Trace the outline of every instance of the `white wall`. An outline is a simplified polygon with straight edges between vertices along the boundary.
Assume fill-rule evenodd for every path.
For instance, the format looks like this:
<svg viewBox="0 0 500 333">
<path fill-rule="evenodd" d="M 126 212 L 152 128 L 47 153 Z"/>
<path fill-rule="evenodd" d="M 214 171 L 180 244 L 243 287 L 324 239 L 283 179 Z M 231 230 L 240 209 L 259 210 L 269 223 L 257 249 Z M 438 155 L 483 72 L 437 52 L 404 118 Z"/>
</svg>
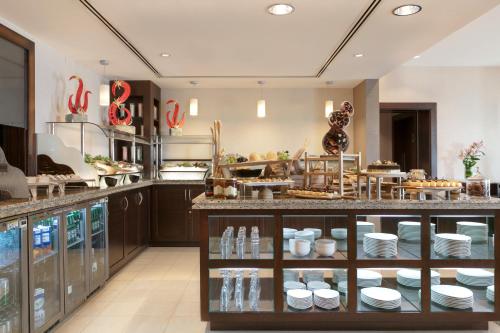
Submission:
<svg viewBox="0 0 500 333">
<path fill-rule="evenodd" d="M 500 130 L 500 68 L 458 67 L 417 67 L 403 66 L 380 79 L 380 102 L 437 102 L 438 176 L 462 179 L 464 171 L 462 163 L 457 157 L 460 150 L 474 141 L 483 139 L 486 144 L 486 156 L 479 164 L 481 171 L 494 181 L 500 181 L 500 150 L 498 144 L 498 138 Z"/>
<path fill-rule="evenodd" d="M 69 59 L 52 48 L 43 41 L 0 17 L 0 23 L 35 42 L 35 113 L 36 133 L 47 133 L 47 128 L 46 122 L 63 120 L 65 114 L 69 113 L 68 102 L 69 95 L 76 93 L 77 82 L 68 80 L 71 75 L 78 75 L 84 80 L 84 88 L 93 92 L 89 95 L 88 120 L 92 122 L 101 123 L 105 109 L 99 106 L 99 84 L 104 80 L 103 76 Z M 103 135 L 94 129 L 89 131 L 85 141 L 88 152 L 92 154 L 108 154 L 108 148 L 107 141 Z M 76 125 L 65 125 L 56 130 L 56 134 L 61 137 L 66 145 L 80 149 L 80 133 Z"/>
<path fill-rule="evenodd" d="M 329 130 L 327 120 L 324 116 L 324 100 L 333 98 L 335 109 L 339 109 L 340 103 L 345 100 L 352 102 L 352 89 L 286 89 L 272 88 L 263 90 L 263 96 L 266 101 L 266 118 L 257 118 L 257 100 L 261 97 L 260 89 L 208 89 L 197 88 L 193 89 L 162 89 L 162 108 L 161 129 L 162 133 L 166 133 L 167 129 L 165 117 L 166 110 L 165 103 L 167 99 L 176 99 L 180 104 L 181 110 L 189 114 L 189 98 L 194 97 L 198 98 L 199 104 L 199 116 L 195 117 L 188 116 L 184 128 L 184 134 L 210 134 L 209 128 L 215 119 L 222 120 L 222 131 L 221 140 L 226 152 L 246 154 L 253 152 L 265 153 L 268 151 L 289 150 L 292 154 L 303 145 L 306 139 L 309 143 L 307 148 L 310 153 L 319 154 L 324 153 L 321 144 L 323 135 Z M 346 130 L 352 140 L 352 125 Z M 353 146 L 351 141 L 351 151 Z"/>
</svg>

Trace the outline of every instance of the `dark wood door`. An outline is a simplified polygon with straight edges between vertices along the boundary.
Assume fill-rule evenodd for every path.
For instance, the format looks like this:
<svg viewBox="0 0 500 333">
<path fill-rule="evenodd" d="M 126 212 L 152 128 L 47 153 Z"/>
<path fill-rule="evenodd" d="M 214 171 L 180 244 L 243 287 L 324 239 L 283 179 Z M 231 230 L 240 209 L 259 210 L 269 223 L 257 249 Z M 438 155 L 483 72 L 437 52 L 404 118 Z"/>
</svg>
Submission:
<svg viewBox="0 0 500 333">
<path fill-rule="evenodd" d="M 394 161 L 398 163 L 401 167 L 401 170 L 407 172 L 412 169 L 418 169 L 418 161 L 417 157 L 418 151 L 417 135 L 418 137 L 417 112 L 405 112 L 403 113 L 393 115 L 393 155 Z"/>
<path fill-rule="evenodd" d="M 158 244 L 164 242 L 185 242 L 189 240 L 189 229 L 186 220 L 187 198 L 188 192 L 184 186 L 170 185 L 161 185 L 153 187 L 153 217 L 151 225 L 151 234 L 153 243 Z"/>
<path fill-rule="evenodd" d="M 149 241 L 149 231 L 150 219 L 149 221 L 150 213 L 150 200 L 149 196 L 150 192 L 149 188 L 143 189 L 138 191 L 136 196 L 136 200 L 138 207 L 138 246 L 146 246 Z"/>
<path fill-rule="evenodd" d="M 200 227 L 198 221 L 198 219 L 193 216 L 194 212 L 192 210 L 192 204 L 193 206 L 192 200 L 204 192 L 204 185 L 191 185 L 188 189 L 188 203 L 187 212 L 186 216 L 188 225 L 190 230 L 189 240 L 194 242 L 199 243 L 200 239 Z"/>
<path fill-rule="evenodd" d="M 138 233 L 139 227 L 139 207 L 137 198 L 138 194 L 138 191 L 128 191 L 126 197 L 125 217 L 126 231 L 126 245 L 125 243 L 126 254 L 128 255 L 135 251 L 139 245 L 139 237 Z"/>
<path fill-rule="evenodd" d="M 109 261 L 109 266 L 112 267 L 125 258 L 125 227 L 124 223 L 125 219 L 125 197 L 124 193 L 109 195 L 108 208 L 109 212 L 108 223 Z"/>
</svg>

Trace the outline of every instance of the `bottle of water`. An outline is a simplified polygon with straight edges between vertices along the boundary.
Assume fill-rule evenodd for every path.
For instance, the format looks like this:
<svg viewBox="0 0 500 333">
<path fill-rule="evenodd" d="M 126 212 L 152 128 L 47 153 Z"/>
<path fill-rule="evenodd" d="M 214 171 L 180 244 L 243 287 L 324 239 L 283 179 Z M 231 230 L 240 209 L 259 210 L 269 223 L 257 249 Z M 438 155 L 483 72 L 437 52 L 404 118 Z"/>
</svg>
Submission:
<svg viewBox="0 0 500 333">
<path fill-rule="evenodd" d="M 244 287 L 243 283 L 244 277 L 244 271 L 240 269 L 237 269 L 235 273 L 235 291 L 234 295 L 235 301 L 236 311 L 240 311 L 241 312 L 243 311 L 244 303 Z"/>
<path fill-rule="evenodd" d="M 260 294 L 261 290 L 260 283 L 258 275 L 259 271 L 258 269 L 252 269 L 250 273 L 250 285 L 249 298 L 250 310 L 253 311 L 259 311 Z"/>
<path fill-rule="evenodd" d="M 260 244 L 259 231 L 257 226 L 253 226 L 252 228 L 251 237 L 251 253 L 252 259 L 260 259 Z"/>
</svg>

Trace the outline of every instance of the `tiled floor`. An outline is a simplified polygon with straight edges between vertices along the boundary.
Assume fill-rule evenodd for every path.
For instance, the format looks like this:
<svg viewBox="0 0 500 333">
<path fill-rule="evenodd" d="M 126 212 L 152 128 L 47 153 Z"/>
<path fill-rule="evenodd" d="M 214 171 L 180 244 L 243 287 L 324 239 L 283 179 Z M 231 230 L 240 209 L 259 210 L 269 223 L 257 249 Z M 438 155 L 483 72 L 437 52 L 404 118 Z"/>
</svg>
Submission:
<svg viewBox="0 0 500 333">
<path fill-rule="evenodd" d="M 55 333 L 113 333 L 117 332 L 132 333 L 201 333 L 207 331 L 207 323 L 201 321 L 199 314 L 199 248 L 149 248 L 128 265 L 108 282 L 105 287 L 90 299 L 69 318 L 55 329 Z M 500 333 L 500 326 L 494 323 L 490 323 L 489 332 Z"/>
</svg>

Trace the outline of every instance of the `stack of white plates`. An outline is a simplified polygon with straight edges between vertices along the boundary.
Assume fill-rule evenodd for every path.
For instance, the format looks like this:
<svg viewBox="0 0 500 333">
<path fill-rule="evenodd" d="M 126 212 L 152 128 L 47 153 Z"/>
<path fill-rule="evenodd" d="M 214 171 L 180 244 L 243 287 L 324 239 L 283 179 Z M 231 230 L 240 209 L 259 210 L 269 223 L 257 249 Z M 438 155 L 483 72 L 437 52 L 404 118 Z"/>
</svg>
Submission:
<svg viewBox="0 0 500 333">
<path fill-rule="evenodd" d="M 400 284 L 408 287 L 419 288 L 421 287 L 421 271 L 414 269 L 402 269 L 397 271 L 397 282 Z M 440 275 L 438 272 L 431 270 L 431 285 L 440 284 Z"/>
<path fill-rule="evenodd" d="M 470 236 L 473 243 L 479 243 L 488 241 L 488 225 L 484 223 L 461 221 L 463 222 L 457 222 L 457 233 L 465 235 Z"/>
<path fill-rule="evenodd" d="M 348 282 L 346 280 L 338 282 L 337 288 L 338 286 L 338 291 L 343 294 L 347 294 L 348 290 Z"/>
<path fill-rule="evenodd" d="M 295 232 L 299 231 L 297 229 L 289 228 L 283 228 L 283 239 L 291 239 L 295 237 Z"/>
<path fill-rule="evenodd" d="M 331 234 L 332 238 L 339 240 L 343 240 L 347 239 L 347 228 L 335 228 L 331 229 Z"/>
<path fill-rule="evenodd" d="M 462 269 L 457 269 L 456 278 L 457 281 L 468 286 L 483 287 L 489 286 L 494 284 L 494 273 L 484 269 L 472 268 L 460 268 Z"/>
<path fill-rule="evenodd" d="M 401 294 L 396 290 L 388 288 L 374 287 L 364 288 L 361 291 L 361 301 L 369 305 L 377 308 L 384 309 L 388 310 L 395 309 L 401 306 Z"/>
<path fill-rule="evenodd" d="M 300 310 L 305 310 L 311 308 L 313 305 L 312 291 L 299 289 L 293 289 L 287 291 L 287 304 L 291 307 Z"/>
<path fill-rule="evenodd" d="M 330 289 L 331 287 L 328 283 L 321 281 L 311 281 L 307 283 L 307 290 L 316 291 L 314 290 L 325 289 Z"/>
<path fill-rule="evenodd" d="M 322 235 L 322 229 L 316 228 L 305 228 L 302 230 L 307 231 L 312 231 L 314 235 L 314 238 L 317 239 L 321 237 Z"/>
<path fill-rule="evenodd" d="M 299 271 L 295 270 L 284 270 L 283 273 L 283 280 L 286 281 L 299 281 Z"/>
<path fill-rule="evenodd" d="M 295 281 L 287 281 L 285 282 L 284 283 L 284 291 L 285 293 L 290 290 L 294 290 L 299 289 L 306 290 L 306 285 L 303 283 Z"/>
<path fill-rule="evenodd" d="M 379 273 L 371 270 L 365 269 L 358 269 L 357 272 L 357 286 L 360 287 L 377 287 L 381 285 L 382 281 L 382 275 Z"/>
<path fill-rule="evenodd" d="M 452 285 L 432 285 L 431 288 L 431 300 L 439 305 L 451 308 L 460 309 L 468 309 L 473 307 L 474 297 L 472 291 L 466 288 L 458 286 Z"/>
<path fill-rule="evenodd" d="M 494 285 L 490 285 L 492 286 L 488 286 L 486 292 L 486 297 L 490 302 L 494 302 L 495 297 L 494 294 Z"/>
<path fill-rule="evenodd" d="M 294 238 L 297 239 L 309 240 L 311 244 L 311 246 L 314 244 L 315 236 L 313 231 L 305 230 L 301 230 L 303 231 L 298 231 L 294 233 Z"/>
<path fill-rule="evenodd" d="M 347 269 L 333 269 L 333 277 L 332 279 L 334 283 L 338 283 L 342 281 L 347 280 Z"/>
<path fill-rule="evenodd" d="M 363 249 L 365 253 L 372 256 L 381 257 L 392 257 L 397 255 L 397 246 L 398 238 L 396 235 L 385 233 L 365 233 L 363 241 Z"/>
<path fill-rule="evenodd" d="M 421 237 L 421 222 L 406 221 L 398 222 L 398 237 L 403 240 L 410 241 L 420 241 Z M 434 240 L 435 236 L 435 224 L 431 222 L 430 230 L 431 240 Z"/>
<path fill-rule="evenodd" d="M 328 310 L 338 308 L 340 304 L 340 299 L 339 294 L 337 291 L 329 289 L 316 289 L 318 290 L 314 290 L 314 303 L 317 307 Z"/>
<path fill-rule="evenodd" d="M 471 237 L 466 235 L 447 233 L 441 233 L 436 235 L 434 246 L 434 251 L 440 255 L 445 256 L 466 257 L 471 256 Z"/>
<path fill-rule="evenodd" d="M 324 281 L 324 271 L 318 270 L 304 270 L 303 273 L 303 279 L 306 284 L 312 281 Z"/>
<path fill-rule="evenodd" d="M 357 221 L 357 239 L 358 241 L 362 241 L 364 239 L 364 235 L 367 233 L 373 233 L 375 229 L 375 227 L 374 223 L 362 221 Z"/>
</svg>

